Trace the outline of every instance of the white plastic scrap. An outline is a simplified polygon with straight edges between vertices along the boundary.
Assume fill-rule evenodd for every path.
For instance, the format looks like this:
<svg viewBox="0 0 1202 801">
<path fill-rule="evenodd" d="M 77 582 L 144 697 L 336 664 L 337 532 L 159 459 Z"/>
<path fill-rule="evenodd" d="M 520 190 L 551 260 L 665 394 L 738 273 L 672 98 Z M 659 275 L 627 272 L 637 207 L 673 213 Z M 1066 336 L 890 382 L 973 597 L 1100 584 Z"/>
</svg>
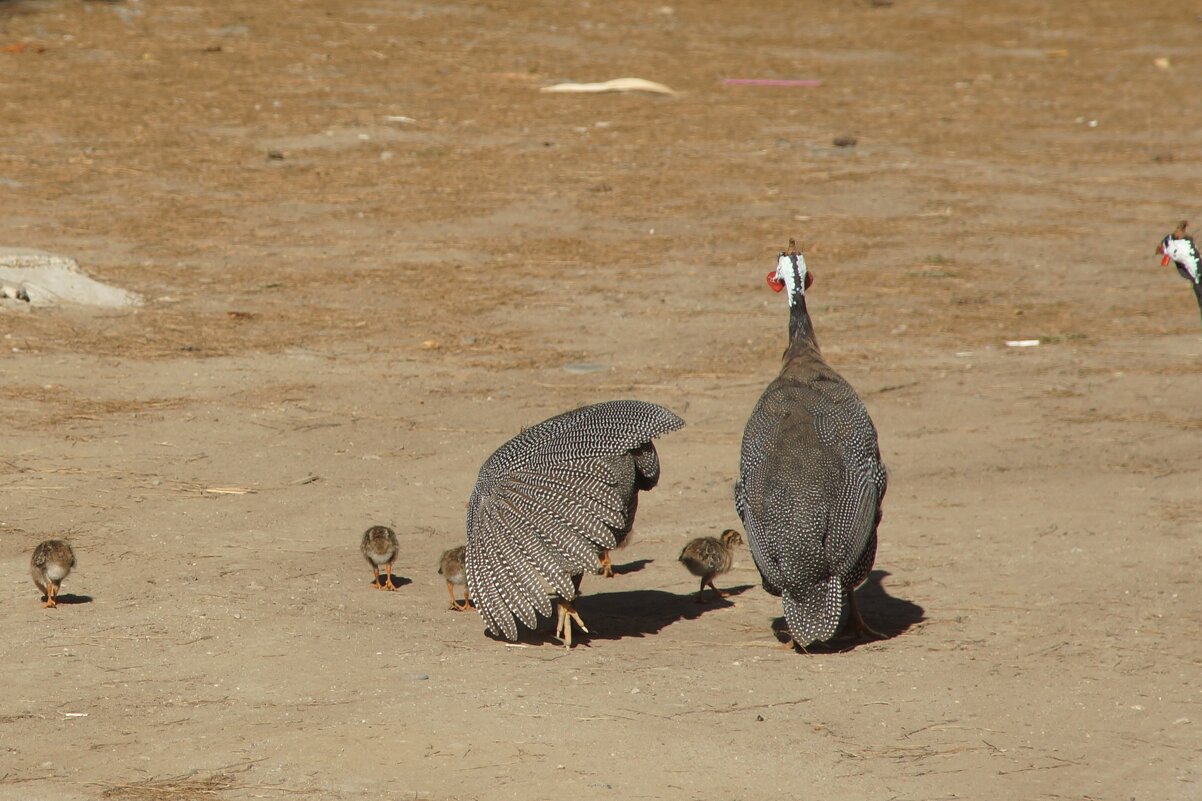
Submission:
<svg viewBox="0 0 1202 801">
<path fill-rule="evenodd" d="M 671 95 L 677 95 L 676 91 L 662 84 L 638 78 L 619 78 L 603 82 L 593 83 L 563 83 L 542 87 L 539 91 L 551 93 L 592 93 L 615 92 L 644 92 Z"/>
</svg>

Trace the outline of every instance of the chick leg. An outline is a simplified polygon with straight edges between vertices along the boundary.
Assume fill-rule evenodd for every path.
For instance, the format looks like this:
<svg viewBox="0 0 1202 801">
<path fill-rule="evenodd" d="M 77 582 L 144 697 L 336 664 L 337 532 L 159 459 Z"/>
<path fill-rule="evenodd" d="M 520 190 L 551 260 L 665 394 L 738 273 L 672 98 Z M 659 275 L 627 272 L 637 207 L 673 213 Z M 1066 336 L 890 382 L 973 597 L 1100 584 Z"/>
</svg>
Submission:
<svg viewBox="0 0 1202 801">
<path fill-rule="evenodd" d="M 600 559 L 601 561 L 600 575 L 604 577 L 610 578 L 614 577 L 614 572 L 609 549 L 602 552 Z"/>
<path fill-rule="evenodd" d="M 465 584 L 465 589 L 464 608 L 475 608 L 475 605 L 472 601 L 470 597 L 470 588 Z"/>
<path fill-rule="evenodd" d="M 450 609 L 457 611 L 464 611 L 466 608 L 466 600 L 463 606 L 459 605 L 454 592 L 452 582 L 448 581 L 446 583 L 448 593 L 450 597 Z"/>
<path fill-rule="evenodd" d="M 391 562 L 386 564 L 387 577 L 382 588 L 388 591 L 393 591 L 397 589 L 397 586 L 393 583 L 391 568 Z"/>
<path fill-rule="evenodd" d="M 885 635 L 878 632 L 869 627 L 863 620 L 856 604 L 854 591 L 847 592 L 849 608 L 848 632 L 858 637 L 866 639 L 885 639 Z"/>
<path fill-rule="evenodd" d="M 556 636 L 564 642 L 565 648 L 571 648 L 572 633 L 571 626 L 573 620 L 584 633 L 590 633 L 578 614 L 570 603 L 561 600 L 558 604 L 556 632 Z"/>
<path fill-rule="evenodd" d="M 705 580 L 705 582 L 714 592 L 717 598 L 720 599 L 727 597 L 728 593 L 726 593 L 720 590 L 714 585 L 712 577 L 710 577 Z"/>
<path fill-rule="evenodd" d="M 695 602 L 699 604 L 707 603 L 704 595 L 704 591 L 706 584 L 706 579 L 702 576 L 700 583 L 699 590 L 695 598 Z"/>
<path fill-rule="evenodd" d="M 375 589 L 381 589 L 380 576 L 380 572 L 378 566 L 373 563 L 372 566 L 373 573 L 372 586 Z"/>
<path fill-rule="evenodd" d="M 56 597 L 58 593 L 58 584 L 55 582 L 50 582 L 47 587 L 46 593 L 47 599 L 42 608 L 57 608 L 57 602 Z"/>
</svg>

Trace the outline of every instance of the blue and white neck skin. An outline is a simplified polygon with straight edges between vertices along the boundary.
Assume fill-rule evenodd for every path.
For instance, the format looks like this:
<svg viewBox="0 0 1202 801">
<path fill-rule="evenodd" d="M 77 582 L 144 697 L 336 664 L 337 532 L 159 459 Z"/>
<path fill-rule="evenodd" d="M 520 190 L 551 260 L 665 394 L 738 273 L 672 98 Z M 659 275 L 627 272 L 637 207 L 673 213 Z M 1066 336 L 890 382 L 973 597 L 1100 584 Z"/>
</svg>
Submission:
<svg viewBox="0 0 1202 801">
<path fill-rule="evenodd" d="M 775 276 L 787 289 L 790 308 L 789 333 L 790 344 L 786 356 L 792 353 L 798 344 L 805 343 L 811 345 L 814 349 L 818 348 L 811 320 L 806 306 L 805 293 L 807 286 L 810 282 L 804 257 L 793 248 L 788 252 L 779 254 Z"/>
<path fill-rule="evenodd" d="M 1159 251 L 1168 259 L 1173 261 L 1181 275 L 1196 284 L 1202 283 L 1202 261 L 1193 239 L 1185 235 L 1174 232 L 1163 239 Z"/>
</svg>

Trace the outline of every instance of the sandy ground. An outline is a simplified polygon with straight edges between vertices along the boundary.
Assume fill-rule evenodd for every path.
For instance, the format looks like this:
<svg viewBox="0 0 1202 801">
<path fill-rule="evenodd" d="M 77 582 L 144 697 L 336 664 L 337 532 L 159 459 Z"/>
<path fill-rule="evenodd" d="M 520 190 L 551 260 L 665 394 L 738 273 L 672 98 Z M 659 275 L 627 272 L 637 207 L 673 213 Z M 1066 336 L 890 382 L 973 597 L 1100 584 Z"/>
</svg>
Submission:
<svg viewBox="0 0 1202 801">
<path fill-rule="evenodd" d="M 35 308 L 8 301 L 0 312 L 0 799 L 780 799 L 1062 799 L 1188 801 L 1202 797 L 1202 596 L 1202 330 L 1189 288 L 1151 252 L 1178 219 L 1199 216 L 1202 28 L 1196 3 L 934 2 L 587 3 L 253 0 L 205 3 L 0 0 L 0 244 L 73 256 L 92 276 L 145 297 L 137 309 Z M 816 278 L 810 301 L 826 357 L 859 389 L 876 422 L 891 477 L 875 573 L 860 593 L 866 619 L 891 637 L 845 650 L 796 655 L 779 649 L 770 629 L 780 605 L 763 591 L 745 548 L 723 583 L 736 591 L 727 604 L 693 604 L 694 580 L 674 559 L 686 539 L 738 525 L 731 494 L 743 422 L 779 364 L 788 313 L 762 280 L 789 236 L 800 239 Z M 448 611 L 436 556 L 464 539 L 464 507 L 480 463 L 519 428 L 574 406 L 624 396 L 663 403 L 689 423 L 659 443 L 664 472 L 611 579 L 586 578 L 580 609 L 595 634 L 570 653 L 534 635 L 513 647 L 485 637 L 478 616 Z M 80 558 L 57 611 L 42 610 L 27 567 L 35 543 L 67 535 Z M 373 523 L 395 525 L 401 540 L 398 593 L 373 592 L 357 538 Z M 631 76 L 665 83 L 679 95 L 549 95 L 539 86 Z M 729 86 L 723 78 L 818 78 L 819 87 Z"/>
</svg>

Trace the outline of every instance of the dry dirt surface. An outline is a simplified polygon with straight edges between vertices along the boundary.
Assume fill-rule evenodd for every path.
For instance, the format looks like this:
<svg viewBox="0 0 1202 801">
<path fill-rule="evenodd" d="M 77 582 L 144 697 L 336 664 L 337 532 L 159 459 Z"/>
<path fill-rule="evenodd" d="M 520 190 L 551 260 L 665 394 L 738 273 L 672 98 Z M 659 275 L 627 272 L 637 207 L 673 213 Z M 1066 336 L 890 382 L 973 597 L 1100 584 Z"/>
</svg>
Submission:
<svg viewBox="0 0 1202 801">
<path fill-rule="evenodd" d="M 259 799 L 776 799 L 1193 801 L 1202 797 L 1202 335 L 1190 288 L 1152 253 L 1179 218 L 1202 217 L 1202 24 L 1197 3 L 968 1 L 560 2 L 0 0 L 0 244 L 73 256 L 92 277 L 141 294 L 145 304 L 126 311 L 0 303 L 0 799 L 172 801 Z M 817 278 L 809 299 L 826 358 L 857 387 L 876 422 L 891 477 L 875 572 L 860 593 L 865 618 L 888 638 L 802 654 L 781 650 L 772 630 L 780 602 L 765 593 L 745 547 L 720 585 L 735 590 L 726 603 L 694 604 L 695 581 L 675 559 L 685 540 L 739 525 L 731 500 L 743 423 L 780 362 L 788 311 L 763 278 L 790 237 L 797 237 Z M 689 424 L 659 442 L 664 479 L 644 500 L 615 578 L 586 577 L 579 609 L 594 633 L 569 652 L 537 633 L 512 646 L 485 636 L 479 616 L 449 611 L 438 553 L 464 540 L 465 504 L 482 461 L 523 426 L 584 403 L 630 396 L 664 404 Z M 79 557 L 57 610 L 43 610 L 27 570 L 35 543 L 66 535 Z M 398 592 L 373 591 L 357 539 L 377 522 L 399 531 Z M 542 86 L 625 77 L 660 81 L 677 94 L 550 94 Z M 819 80 L 803 87 L 728 84 L 730 78 Z"/>
</svg>

